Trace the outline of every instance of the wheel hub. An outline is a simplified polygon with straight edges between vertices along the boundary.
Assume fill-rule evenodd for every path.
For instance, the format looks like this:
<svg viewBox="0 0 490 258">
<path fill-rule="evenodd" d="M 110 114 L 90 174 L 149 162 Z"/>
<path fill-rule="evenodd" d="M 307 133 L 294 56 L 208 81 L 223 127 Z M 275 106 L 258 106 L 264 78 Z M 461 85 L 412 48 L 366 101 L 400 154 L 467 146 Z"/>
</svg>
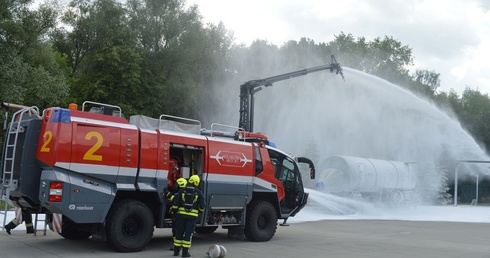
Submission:
<svg viewBox="0 0 490 258">
<path fill-rule="evenodd" d="M 133 237 L 138 235 L 141 224 L 137 218 L 133 217 L 129 217 L 124 220 L 122 229 L 123 233 L 126 237 Z"/>
</svg>

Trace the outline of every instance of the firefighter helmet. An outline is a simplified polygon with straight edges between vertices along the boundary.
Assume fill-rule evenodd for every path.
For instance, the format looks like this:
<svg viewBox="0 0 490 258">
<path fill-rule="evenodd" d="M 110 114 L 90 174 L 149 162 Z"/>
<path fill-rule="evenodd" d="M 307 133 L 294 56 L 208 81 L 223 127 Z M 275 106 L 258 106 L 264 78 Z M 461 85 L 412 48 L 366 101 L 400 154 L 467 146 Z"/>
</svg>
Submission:
<svg viewBox="0 0 490 258">
<path fill-rule="evenodd" d="M 198 186 L 200 182 L 200 179 L 198 175 L 193 175 L 189 178 L 188 183 L 194 184 L 192 185 Z"/>
<path fill-rule="evenodd" d="M 180 189 L 181 188 L 185 188 L 187 184 L 187 180 L 184 178 L 178 178 L 176 181 Z"/>
</svg>

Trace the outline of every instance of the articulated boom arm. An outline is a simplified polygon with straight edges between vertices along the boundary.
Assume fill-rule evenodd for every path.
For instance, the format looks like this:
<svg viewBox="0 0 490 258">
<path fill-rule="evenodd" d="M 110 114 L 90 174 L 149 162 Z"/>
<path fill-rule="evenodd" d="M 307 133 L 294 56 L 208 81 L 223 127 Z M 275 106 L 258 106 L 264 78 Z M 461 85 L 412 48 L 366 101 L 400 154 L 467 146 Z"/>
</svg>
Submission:
<svg viewBox="0 0 490 258">
<path fill-rule="evenodd" d="M 333 73 L 340 74 L 344 80 L 344 78 L 341 66 L 336 60 L 332 54 L 331 59 L 331 64 L 318 66 L 284 74 L 274 76 L 263 79 L 255 80 L 248 81 L 240 86 L 240 115 L 239 128 L 243 128 L 244 130 L 249 132 L 253 131 L 254 102 L 254 94 L 262 89 L 262 86 L 272 86 L 273 83 L 280 81 L 289 79 L 300 76 L 306 75 L 306 74 L 325 70 L 329 70 Z"/>
</svg>

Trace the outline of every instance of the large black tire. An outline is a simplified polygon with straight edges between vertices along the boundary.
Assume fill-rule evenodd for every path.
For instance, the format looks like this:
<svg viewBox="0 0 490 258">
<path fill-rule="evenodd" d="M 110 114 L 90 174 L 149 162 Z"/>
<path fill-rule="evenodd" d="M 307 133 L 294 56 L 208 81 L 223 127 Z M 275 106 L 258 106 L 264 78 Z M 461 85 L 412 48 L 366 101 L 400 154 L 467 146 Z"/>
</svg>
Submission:
<svg viewBox="0 0 490 258">
<path fill-rule="evenodd" d="M 68 219 L 64 217 L 63 220 L 62 228 L 60 235 L 66 239 L 73 240 L 81 240 L 89 238 L 92 234 L 92 232 L 86 231 L 81 230 L 82 226 L 83 225 L 77 224 Z"/>
<path fill-rule="evenodd" d="M 106 221 L 106 228 L 107 244 L 116 251 L 123 252 L 136 252 L 141 250 L 147 246 L 153 236 L 154 224 L 154 218 L 150 209 L 142 202 L 135 200 L 124 200 L 115 204 L 113 208 L 111 208 Z"/>
<path fill-rule="evenodd" d="M 216 231 L 218 227 L 219 226 L 214 226 L 212 227 L 196 227 L 195 230 L 196 233 L 205 234 L 210 234 Z"/>
<path fill-rule="evenodd" d="M 257 201 L 253 202 L 247 206 L 247 213 L 245 229 L 245 235 L 248 240 L 258 242 L 262 242 L 269 241 L 274 235 L 276 231 L 277 227 L 277 214 L 275 209 L 273 205 L 268 202 L 264 201 Z"/>
</svg>

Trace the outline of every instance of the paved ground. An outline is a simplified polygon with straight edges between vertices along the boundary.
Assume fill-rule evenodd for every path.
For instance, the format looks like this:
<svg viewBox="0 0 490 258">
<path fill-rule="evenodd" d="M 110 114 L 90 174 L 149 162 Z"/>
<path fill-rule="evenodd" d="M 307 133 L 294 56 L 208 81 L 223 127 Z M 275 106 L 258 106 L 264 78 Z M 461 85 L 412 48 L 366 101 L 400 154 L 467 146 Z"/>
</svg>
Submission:
<svg viewBox="0 0 490 258">
<path fill-rule="evenodd" d="M 368 257 L 395 257 L 399 258 L 408 257 L 425 257 L 440 258 L 461 257 L 467 258 L 480 257 L 490 257 L 490 223 L 422 222 L 397 221 L 339 220 L 327 220 L 314 222 L 296 223 L 292 224 L 288 227 L 279 227 L 274 238 L 270 242 L 259 243 L 227 239 L 227 230 L 219 229 L 214 233 L 209 235 L 195 234 L 191 251 L 192 257 L 207 257 L 205 253 L 211 244 L 221 244 L 228 249 L 228 258 L 271 257 L 326 257 L 345 258 Z M 170 229 L 157 229 L 149 246 L 141 252 L 135 253 L 117 253 L 108 248 L 106 244 L 90 240 L 76 241 L 66 240 L 50 231 L 46 237 L 39 233 L 38 236 L 26 235 L 24 231 L 16 230 L 10 236 L 5 232 L 0 232 L 0 258 L 25 257 L 45 258 L 52 257 L 110 257 L 114 258 L 127 257 L 174 257 L 169 249 L 171 241 Z"/>
</svg>

